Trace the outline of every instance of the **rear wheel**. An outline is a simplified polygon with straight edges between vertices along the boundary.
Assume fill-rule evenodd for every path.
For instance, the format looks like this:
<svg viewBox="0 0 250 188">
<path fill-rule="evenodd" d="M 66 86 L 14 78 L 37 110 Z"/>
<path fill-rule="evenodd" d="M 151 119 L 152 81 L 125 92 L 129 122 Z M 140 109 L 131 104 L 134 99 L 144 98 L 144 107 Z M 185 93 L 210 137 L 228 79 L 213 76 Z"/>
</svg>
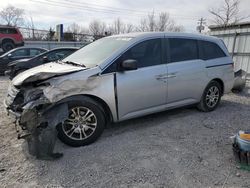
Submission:
<svg viewBox="0 0 250 188">
<path fill-rule="evenodd" d="M 6 52 L 12 50 L 14 47 L 15 49 L 15 46 L 13 42 L 9 41 L 8 42 L 4 42 L 2 45 L 2 48 L 4 52 Z"/>
<path fill-rule="evenodd" d="M 212 111 L 216 109 L 220 102 L 222 94 L 222 87 L 219 83 L 215 81 L 211 81 L 205 89 L 200 102 L 197 107 L 198 107 L 199 110 L 206 112 Z"/>
<path fill-rule="evenodd" d="M 104 129 L 105 125 L 105 118 L 101 106 L 91 99 L 87 98 L 85 99 L 87 100 L 79 101 L 73 101 L 68 103 L 69 112 L 68 117 L 64 123 L 58 126 L 58 136 L 61 141 L 66 144 L 75 147 L 87 145 L 92 143 L 97 140 L 102 133 Z"/>
</svg>

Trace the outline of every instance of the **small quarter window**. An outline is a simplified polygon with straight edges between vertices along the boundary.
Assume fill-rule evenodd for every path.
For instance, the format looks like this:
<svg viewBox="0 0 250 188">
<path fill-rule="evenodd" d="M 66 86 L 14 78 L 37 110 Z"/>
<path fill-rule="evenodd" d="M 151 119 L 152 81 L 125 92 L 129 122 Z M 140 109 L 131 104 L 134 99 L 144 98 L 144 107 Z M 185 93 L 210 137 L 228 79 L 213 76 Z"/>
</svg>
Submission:
<svg viewBox="0 0 250 188">
<path fill-rule="evenodd" d="M 206 41 L 200 41 L 201 45 L 201 49 L 203 53 L 203 58 L 201 59 L 206 60 L 213 59 L 217 58 L 224 57 L 226 56 L 222 49 L 216 44 L 212 42 Z"/>
<path fill-rule="evenodd" d="M 8 34 L 17 34 L 17 33 L 16 29 L 12 28 L 9 28 L 8 30 Z"/>
</svg>

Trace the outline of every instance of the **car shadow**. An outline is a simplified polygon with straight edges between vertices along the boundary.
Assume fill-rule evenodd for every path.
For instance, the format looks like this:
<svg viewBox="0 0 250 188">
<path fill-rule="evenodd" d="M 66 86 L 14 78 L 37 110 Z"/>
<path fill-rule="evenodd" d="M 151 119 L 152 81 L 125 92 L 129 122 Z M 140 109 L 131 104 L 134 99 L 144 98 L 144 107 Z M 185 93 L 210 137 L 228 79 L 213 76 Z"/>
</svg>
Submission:
<svg viewBox="0 0 250 188">
<path fill-rule="evenodd" d="M 37 177 L 36 181 L 41 184 L 47 181 L 48 182 L 55 177 L 57 173 L 61 175 L 60 180 L 54 181 L 57 183 L 61 183 L 70 174 L 78 173 L 78 176 L 82 178 L 76 181 L 80 182 L 83 181 L 88 182 L 87 178 L 84 178 L 85 171 L 84 168 L 94 171 L 90 173 L 98 173 L 99 169 L 106 169 L 106 162 L 117 157 L 109 158 L 111 156 L 117 156 L 117 153 L 122 152 L 120 156 L 127 155 L 126 151 L 122 151 L 123 147 L 130 148 L 147 147 L 147 145 L 143 146 L 138 143 L 138 136 L 142 140 L 147 139 L 148 144 L 152 144 L 153 139 L 163 140 L 156 143 L 161 147 L 168 147 L 171 152 L 176 152 L 173 147 L 172 151 L 170 146 L 166 146 L 171 142 L 165 142 L 165 140 L 160 133 L 151 138 L 146 136 L 152 134 L 146 132 L 154 130 L 152 127 L 156 128 L 157 131 L 164 131 L 164 135 L 170 136 L 176 130 L 177 137 L 173 136 L 167 141 L 172 141 L 175 143 L 175 147 L 181 148 L 182 142 L 178 136 L 184 133 L 181 130 L 183 126 L 183 131 L 188 131 L 188 136 L 182 141 L 187 142 L 184 146 L 188 150 L 194 150 L 199 147 L 203 148 L 207 143 L 208 140 L 213 140 L 218 137 L 218 140 L 221 134 L 228 138 L 228 132 L 235 132 L 240 129 L 247 129 L 249 125 L 243 122 L 249 119 L 247 114 L 240 111 L 249 109 L 250 105 L 242 103 L 241 101 L 233 101 L 229 98 L 231 94 L 223 98 L 220 105 L 215 111 L 207 113 L 200 112 L 194 107 L 185 107 L 157 113 L 117 123 L 113 123 L 106 129 L 100 139 L 91 145 L 77 148 L 70 147 L 60 142 L 57 142 L 57 150 L 62 152 L 66 155 L 62 159 L 52 162 L 48 161 L 30 160 L 41 171 Z M 224 154 L 228 157 L 229 146 L 225 148 L 225 143 L 230 143 L 229 139 L 227 139 L 222 142 L 220 141 L 217 147 L 219 151 L 223 150 Z M 208 137 L 203 141 L 202 133 L 206 135 L 208 131 L 216 136 L 212 138 Z M 242 122 L 230 122 L 235 116 L 239 116 Z M 207 118 L 212 127 L 207 127 L 203 125 Z M 183 156 L 187 155 L 195 158 L 196 154 L 186 153 L 182 153 Z M 77 170 L 80 164 L 86 165 L 82 170 Z M 115 163 L 109 168 L 114 169 L 120 165 Z M 131 152 L 128 156 L 134 157 L 139 154 Z M 172 164 L 171 159 L 168 159 L 165 164 Z M 127 138 L 134 139 L 128 143 L 125 141 Z M 129 163 L 129 159 L 124 162 L 125 164 Z M 200 142 L 200 146 L 195 144 L 196 142 Z M 146 148 L 142 148 L 142 153 Z M 232 159 L 232 155 L 227 158 Z M 208 150 L 211 154 L 213 151 Z M 197 136 L 197 140 L 193 139 Z M 193 122 L 188 122 L 193 119 Z M 128 145 L 132 143 L 133 141 L 133 145 Z M 95 167 L 98 169 L 91 169 Z M 105 178 L 107 176 L 103 174 Z M 197 134 L 197 132 L 202 134 Z"/>
</svg>

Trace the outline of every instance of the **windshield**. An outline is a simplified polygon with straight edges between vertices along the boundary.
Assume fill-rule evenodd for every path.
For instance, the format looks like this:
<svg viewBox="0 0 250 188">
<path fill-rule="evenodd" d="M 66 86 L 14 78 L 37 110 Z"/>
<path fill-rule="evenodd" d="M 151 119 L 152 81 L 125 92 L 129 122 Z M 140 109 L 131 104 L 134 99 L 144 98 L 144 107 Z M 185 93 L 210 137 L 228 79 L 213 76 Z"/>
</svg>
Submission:
<svg viewBox="0 0 250 188">
<path fill-rule="evenodd" d="M 109 38 L 103 38 L 96 41 L 80 49 L 74 53 L 62 60 L 64 62 L 69 61 L 67 62 L 72 62 L 80 64 L 85 66 L 86 67 L 90 68 L 100 64 L 117 50 L 129 42 L 132 38 L 124 37 L 111 37 Z"/>
</svg>

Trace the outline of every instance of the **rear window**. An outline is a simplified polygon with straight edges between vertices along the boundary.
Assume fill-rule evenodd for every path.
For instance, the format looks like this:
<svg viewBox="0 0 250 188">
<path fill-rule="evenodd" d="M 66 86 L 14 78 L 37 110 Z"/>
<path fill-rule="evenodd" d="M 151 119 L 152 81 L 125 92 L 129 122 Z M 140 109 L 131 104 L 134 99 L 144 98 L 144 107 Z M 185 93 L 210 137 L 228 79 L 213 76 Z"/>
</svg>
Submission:
<svg viewBox="0 0 250 188">
<path fill-rule="evenodd" d="M 227 56 L 226 55 L 220 47 L 216 44 L 212 42 L 206 41 L 200 41 L 201 43 L 201 48 L 203 56 L 202 58 L 203 60 L 207 60 L 223 57 Z"/>
<path fill-rule="evenodd" d="M 170 52 L 170 60 L 171 62 L 175 62 L 191 60 L 198 59 L 198 48 L 197 41 L 192 39 L 171 38 L 170 38 L 169 40 Z"/>
</svg>

